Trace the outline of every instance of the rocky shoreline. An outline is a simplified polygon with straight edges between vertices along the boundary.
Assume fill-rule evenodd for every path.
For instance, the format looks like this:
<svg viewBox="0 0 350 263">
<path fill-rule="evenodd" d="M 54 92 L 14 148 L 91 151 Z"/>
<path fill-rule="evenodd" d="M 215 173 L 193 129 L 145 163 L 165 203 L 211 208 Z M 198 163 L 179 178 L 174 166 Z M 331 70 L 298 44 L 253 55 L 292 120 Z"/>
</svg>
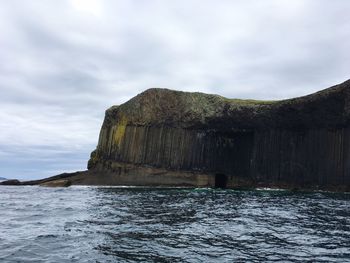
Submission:
<svg viewBox="0 0 350 263">
<path fill-rule="evenodd" d="M 132 179 L 134 178 L 123 177 L 119 177 L 112 173 L 107 174 L 95 173 L 88 171 L 89 170 L 70 173 L 66 173 L 50 177 L 43 179 L 27 181 L 21 181 L 14 179 L 0 182 L 0 185 L 9 186 L 31 186 L 54 187 L 68 187 L 73 185 L 90 186 L 129 186 L 158 187 L 171 188 L 175 187 L 188 188 L 215 188 L 215 185 L 198 183 L 198 179 L 195 183 L 191 179 L 201 177 L 209 178 L 215 178 L 215 175 L 194 173 L 192 172 L 177 172 L 169 173 L 168 176 L 175 177 L 175 183 L 171 181 L 158 181 L 160 173 L 164 176 L 164 170 L 157 170 L 151 169 L 152 173 L 148 174 L 150 178 L 149 182 L 135 183 Z M 300 192 L 319 191 L 342 192 L 350 192 L 350 187 L 346 185 L 340 186 L 329 186 L 325 187 L 316 185 L 312 186 L 304 186 L 280 183 L 278 184 L 239 180 L 236 184 L 226 188 L 238 190 L 272 189 L 296 191 Z M 139 172 L 142 172 L 147 175 L 147 169 L 149 173 L 150 171 L 148 167 L 143 168 L 138 167 Z M 178 178 L 176 178 L 176 174 L 181 178 L 182 182 L 179 182 Z"/>
</svg>

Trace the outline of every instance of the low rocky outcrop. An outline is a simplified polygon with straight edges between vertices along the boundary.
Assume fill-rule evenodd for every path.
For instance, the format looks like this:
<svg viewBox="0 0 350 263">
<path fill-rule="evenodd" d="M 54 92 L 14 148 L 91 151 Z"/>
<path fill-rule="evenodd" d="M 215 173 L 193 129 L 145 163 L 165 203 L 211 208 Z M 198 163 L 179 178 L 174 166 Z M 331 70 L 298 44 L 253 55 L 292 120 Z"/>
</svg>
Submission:
<svg viewBox="0 0 350 263">
<path fill-rule="evenodd" d="M 27 181 L 11 180 L 0 182 L 0 185 L 36 185 L 56 187 L 65 187 L 70 186 L 73 181 L 76 185 L 77 184 L 86 178 L 89 173 L 86 171 L 77 171 L 79 172 L 69 173 L 65 173 L 58 175 L 42 179 L 36 180 Z"/>
<path fill-rule="evenodd" d="M 230 99 L 215 95 L 184 92 L 165 89 L 148 89 L 120 106 L 114 106 L 107 110 L 100 134 L 96 150 L 91 153 L 87 171 L 71 175 L 66 174 L 71 184 L 117 185 L 168 186 L 247 188 L 256 187 L 278 187 L 298 189 L 350 190 L 350 80 L 343 83 L 307 96 L 282 101 L 265 101 Z M 62 179 L 55 177 L 49 180 L 65 179 L 61 174 Z"/>
<path fill-rule="evenodd" d="M 60 179 L 58 180 L 54 180 L 45 182 L 40 184 L 40 186 L 51 187 L 67 187 L 71 185 L 72 184 L 70 180 L 64 179 Z"/>
<path fill-rule="evenodd" d="M 19 180 L 15 179 L 9 179 L 11 180 L 7 180 L 0 182 L 0 185 L 20 185 L 21 183 Z"/>
</svg>

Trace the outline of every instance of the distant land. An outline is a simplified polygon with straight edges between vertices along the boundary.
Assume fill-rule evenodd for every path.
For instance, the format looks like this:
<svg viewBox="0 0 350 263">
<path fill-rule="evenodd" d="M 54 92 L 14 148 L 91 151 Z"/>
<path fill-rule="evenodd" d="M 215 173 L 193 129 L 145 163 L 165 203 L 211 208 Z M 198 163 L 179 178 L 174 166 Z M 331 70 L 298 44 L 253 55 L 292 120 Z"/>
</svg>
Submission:
<svg viewBox="0 0 350 263">
<path fill-rule="evenodd" d="M 0 176 L 0 181 L 9 180 L 7 178 L 1 177 Z"/>
<path fill-rule="evenodd" d="M 342 191 L 350 191 L 350 80 L 343 83 L 303 97 L 277 101 L 268 101 L 229 99 L 221 96 L 194 92 L 194 93 L 155 88 L 146 90 L 123 104 L 109 108 L 106 112 L 96 149 L 91 154 L 87 171 L 65 174 L 41 180 L 22 182 L 17 184 L 40 184 L 48 186 L 91 185 L 112 185 L 210 187 L 231 188 L 248 188 L 265 187 L 295 189 L 312 189 Z"/>
</svg>

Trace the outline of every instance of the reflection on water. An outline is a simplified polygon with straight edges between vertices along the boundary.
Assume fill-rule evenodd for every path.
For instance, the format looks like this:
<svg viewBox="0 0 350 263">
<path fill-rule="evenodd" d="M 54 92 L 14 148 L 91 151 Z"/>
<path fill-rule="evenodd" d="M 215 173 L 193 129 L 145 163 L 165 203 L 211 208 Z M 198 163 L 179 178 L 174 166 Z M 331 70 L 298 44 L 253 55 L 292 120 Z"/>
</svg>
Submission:
<svg viewBox="0 0 350 263">
<path fill-rule="evenodd" d="M 0 262 L 131 262 L 135 261 L 144 262 L 262 262 L 288 260 L 292 262 L 343 262 L 350 261 L 350 195 L 329 193 L 293 193 L 285 191 L 245 191 L 198 189 L 99 188 L 93 187 L 74 187 L 62 189 L 56 189 L 36 187 L 0 187 Z"/>
</svg>

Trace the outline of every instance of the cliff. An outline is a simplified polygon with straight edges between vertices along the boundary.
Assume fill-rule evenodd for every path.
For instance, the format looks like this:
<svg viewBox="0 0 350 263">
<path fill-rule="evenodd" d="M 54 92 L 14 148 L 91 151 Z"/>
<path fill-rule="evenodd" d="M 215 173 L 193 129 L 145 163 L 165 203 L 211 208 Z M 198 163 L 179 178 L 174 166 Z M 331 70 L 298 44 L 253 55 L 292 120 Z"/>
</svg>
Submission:
<svg viewBox="0 0 350 263">
<path fill-rule="evenodd" d="M 349 127 L 350 97 L 350 80 L 308 96 L 280 101 L 264 101 L 229 99 L 216 95 L 183 92 L 164 89 L 149 89 L 119 106 L 114 106 L 107 110 L 100 134 L 97 148 L 91 155 L 88 166 L 89 170 L 97 174 L 108 174 L 118 184 L 155 185 L 179 185 L 237 187 L 254 185 L 329 189 L 334 188 L 347 188 L 350 184 L 350 131 Z"/>
<path fill-rule="evenodd" d="M 200 93 L 192 93 L 162 89 L 148 89 L 120 106 L 113 106 L 107 110 L 100 134 L 96 150 L 92 152 L 87 172 L 76 174 L 69 179 L 74 184 L 171 186 L 212 187 L 227 187 L 231 188 L 252 187 L 273 187 L 338 190 L 350 190 L 350 80 L 343 83 L 307 96 L 279 101 L 265 101 L 230 99 L 219 96 Z M 66 174 L 58 178 L 68 179 Z"/>
</svg>

